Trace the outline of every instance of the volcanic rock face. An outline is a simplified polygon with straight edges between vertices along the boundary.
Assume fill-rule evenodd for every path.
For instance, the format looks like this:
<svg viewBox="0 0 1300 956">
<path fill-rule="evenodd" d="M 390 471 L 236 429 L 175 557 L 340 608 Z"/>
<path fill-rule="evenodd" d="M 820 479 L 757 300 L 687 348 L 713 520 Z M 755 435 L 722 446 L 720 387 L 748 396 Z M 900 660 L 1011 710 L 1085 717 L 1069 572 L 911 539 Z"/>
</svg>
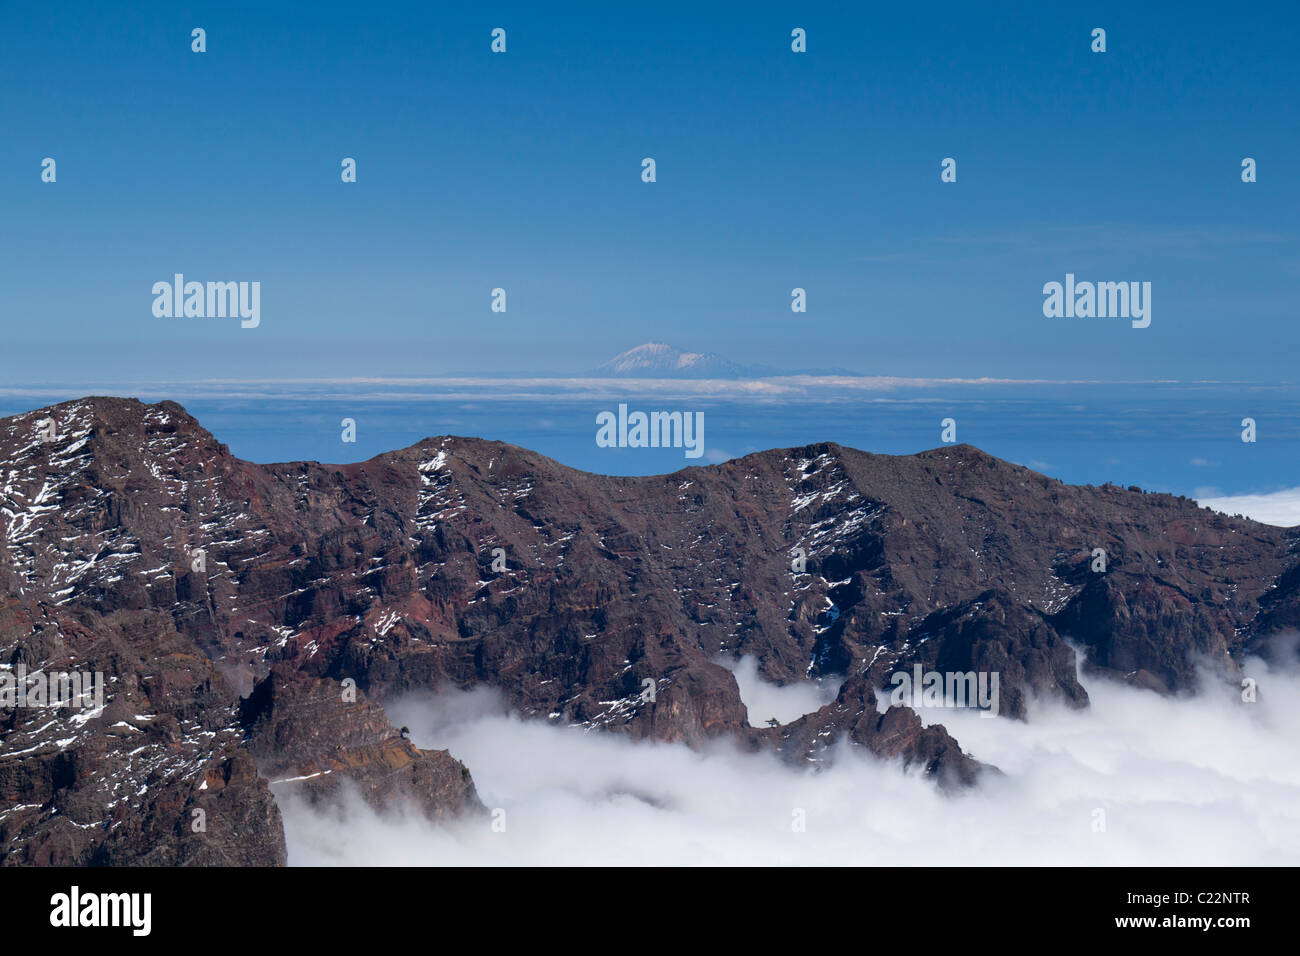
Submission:
<svg viewBox="0 0 1300 956">
<path fill-rule="evenodd" d="M 314 803 L 334 797 L 341 786 L 351 784 L 373 805 L 385 809 L 398 802 L 412 803 L 428 817 L 436 820 L 481 808 L 468 770 L 445 751 L 424 751 L 392 733 L 392 726 L 379 706 L 355 698 L 352 688 L 341 689 L 336 682 L 302 677 L 289 666 L 277 665 L 242 704 L 242 721 L 249 730 L 248 746 L 260 769 L 284 783 L 301 784 L 296 789 Z"/>
<path fill-rule="evenodd" d="M 952 781 L 971 781 L 980 768 L 940 726 L 926 727 L 905 707 L 878 713 L 878 692 L 899 669 L 999 672 L 1003 716 L 1023 717 L 1030 694 L 1052 694 L 1084 707 L 1071 643 L 1085 648 L 1090 668 L 1169 692 L 1189 686 L 1203 657 L 1231 670 L 1240 651 L 1300 622 L 1297 533 L 1211 513 L 1186 500 L 1111 487 L 1072 487 L 959 445 L 907 457 L 876 456 L 828 444 L 762 454 L 666 476 L 621 479 L 581 473 L 521 448 L 477 439 L 437 438 L 354 465 L 252 464 L 235 458 L 176 404 L 93 397 L 0 421 L 0 667 L 103 673 L 106 683 L 103 709 L 0 708 L 0 841 L 7 863 L 283 863 L 284 839 L 269 781 L 323 800 L 348 784 L 379 806 L 411 802 L 433 817 L 482 810 L 467 770 L 444 751 L 421 751 L 400 737 L 378 705 L 409 690 L 493 684 L 521 714 L 689 744 L 725 734 L 806 762 L 839 736 Z M 781 684 L 834 673 L 845 678 L 836 701 L 783 727 L 753 728 L 723 656 L 757 655 L 763 677 Z M 1106 571 L 1093 571 L 1095 549 L 1105 550 Z"/>
</svg>

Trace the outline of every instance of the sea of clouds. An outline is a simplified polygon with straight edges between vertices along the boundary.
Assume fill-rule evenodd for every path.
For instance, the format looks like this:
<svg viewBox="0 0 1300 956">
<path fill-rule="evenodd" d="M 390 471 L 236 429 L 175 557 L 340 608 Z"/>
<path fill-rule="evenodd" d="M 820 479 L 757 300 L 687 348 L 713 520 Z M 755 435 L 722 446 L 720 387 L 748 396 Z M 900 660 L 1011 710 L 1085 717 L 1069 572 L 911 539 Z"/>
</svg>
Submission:
<svg viewBox="0 0 1300 956">
<path fill-rule="evenodd" d="M 926 723 L 943 722 L 970 754 L 1001 769 L 959 794 L 941 792 L 925 776 L 841 743 L 820 762 L 794 768 L 769 754 L 742 753 L 722 741 L 701 750 L 519 718 L 489 689 L 408 697 L 389 706 L 389 714 L 424 748 L 446 748 L 470 768 L 481 798 L 505 826 L 494 830 L 491 816 L 439 825 L 407 813 L 379 814 L 353 797 L 327 810 L 313 810 L 294 796 L 291 783 L 275 787 L 284 812 L 291 865 L 841 864 L 874 866 L 968 864 L 1207 865 L 1300 864 L 1300 674 L 1251 659 L 1242 670 L 1257 682 L 1258 701 L 1245 704 L 1240 687 L 1205 673 L 1200 693 L 1170 698 L 1081 673 L 1092 706 L 1079 712 L 1048 701 L 1034 701 L 1027 723 L 951 710 L 922 713 Z M 762 687 L 751 661 L 736 667 L 750 711 L 791 719 L 790 700 Z M 802 699 L 815 708 L 824 689 Z M 764 703 L 753 711 L 755 689 Z"/>
<path fill-rule="evenodd" d="M 1291 488 L 1263 494 L 1253 494 L 1230 496 L 1198 496 L 1198 504 L 1231 515 L 1240 514 L 1262 523 L 1285 527 L 1300 525 L 1300 488 Z"/>
</svg>

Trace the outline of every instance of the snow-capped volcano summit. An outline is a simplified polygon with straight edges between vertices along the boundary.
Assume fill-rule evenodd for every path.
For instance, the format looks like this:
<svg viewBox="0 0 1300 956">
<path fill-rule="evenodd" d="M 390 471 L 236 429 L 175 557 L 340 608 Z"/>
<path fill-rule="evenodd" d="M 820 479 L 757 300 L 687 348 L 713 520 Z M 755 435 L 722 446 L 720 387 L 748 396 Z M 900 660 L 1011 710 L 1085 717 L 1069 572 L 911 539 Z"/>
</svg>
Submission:
<svg viewBox="0 0 1300 956">
<path fill-rule="evenodd" d="M 685 352 L 665 343 L 646 343 L 617 355 L 594 370 L 595 374 L 614 377 L 707 378 L 729 378 L 772 373 L 770 369 L 738 365 L 713 353 Z"/>
</svg>

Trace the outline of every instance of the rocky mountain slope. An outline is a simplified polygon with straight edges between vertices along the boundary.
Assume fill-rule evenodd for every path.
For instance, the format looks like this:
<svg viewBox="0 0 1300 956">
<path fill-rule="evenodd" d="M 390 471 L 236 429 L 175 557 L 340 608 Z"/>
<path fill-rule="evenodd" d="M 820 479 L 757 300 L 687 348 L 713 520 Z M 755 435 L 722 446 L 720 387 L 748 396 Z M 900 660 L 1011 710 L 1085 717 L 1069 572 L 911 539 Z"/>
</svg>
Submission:
<svg viewBox="0 0 1300 956">
<path fill-rule="evenodd" d="M 493 684 L 519 712 L 564 724 L 692 743 L 723 735 L 809 762 L 840 736 L 952 782 L 973 780 L 981 769 L 946 732 L 900 707 L 878 714 L 876 692 L 898 668 L 999 671 L 1003 716 L 1023 717 L 1030 694 L 1051 694 L 1084 707 L 1071 643 L 1085 649 L 1090 668 L 1168 693 L 1191 686 L 1202 658 L 1231 671 L 1243 649 L 1300 622 L 1298 533 L 1212 513 L 1187 500 L 1114 487 L 1072 487 L 960 445 L 904 457 L 877 456 L 829 444 L 769 452 L 658 477 L 614 478 L 578 472 L 520 447 L 475 439 L 439 437 L 353 465 L 254 464 L 235 458 L 177 404 L 91 397 L 0 421 L 0 669 L 101 671 L 108 681 L 102 709 L 0 708 L 0 845 L 5 863 L 283 863 L 285 842 L 272 789 L 295 788 L 322 800 L 348 785 L 379 806 L 407 801 L 433 817 L 483 812 L 468 770 L 444 751 L 421 751 L 399 735 L 380 705 L 409 690 Z M 844 677 L 837 700 L 788 725 L 754 728 L 722 656 L 755 654 L 763 677 L 781 684 L 829 674 Z M 1106 571 L 1091 570 L 1096 548 L 1106 550 Z"/>
</svg>

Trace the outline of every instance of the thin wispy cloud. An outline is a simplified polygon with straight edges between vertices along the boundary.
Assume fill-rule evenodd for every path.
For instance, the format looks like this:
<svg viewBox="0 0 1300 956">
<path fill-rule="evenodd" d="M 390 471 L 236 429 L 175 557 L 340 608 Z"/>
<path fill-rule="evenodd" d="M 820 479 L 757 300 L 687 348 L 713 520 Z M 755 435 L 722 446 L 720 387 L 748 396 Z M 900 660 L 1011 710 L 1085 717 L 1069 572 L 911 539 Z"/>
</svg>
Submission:
<svg viewBox="0 0 1300 956">
<path fill-rule="evenodd" d="M 1241 228 L 1236 226 L 1175 229 L 1149 229 L 1129 223 L 1095 223 L 1075 226 L 1048 225 L 982 232 L 950 233 L 916 240 L 914 247 L 878 253 L 866 253 L 853 257 L 854 262 L 889 264 L 950 264 L 956 259 L 1012 258 L 1028 261 L 1050 256 L 1158 256 L 1184 260 L 1204 260 L 1213 258 L 1224 249 L 1248 246 L 1282 246 L 1295 242 L 1296 236 L 1274 230 Z"/>
<path fill-rule="evenodd" d="M 580 377 L 458 377 L 439 378 L 381 377 L 277 379 L 211 379 L 188 382 L 91 383 L 77 386 L 14 385 L 0 388 L 0 396 L 55 401 L 69 400 L 91 394 L 129 395 L 146 400 L 263 399 L 336 400 L 344 389 L 348 397 L 359 401 L 400 401 L 461 400 L 467 401 L 606 400 L 634 394 L 688 398 L 803 400 L 943 387 L 1042 386 L 1129 384 L 1077 379 L 1042 379 L 820 375 L 790 375 L 734 379 L 618 378 Z"/>
</svg>

